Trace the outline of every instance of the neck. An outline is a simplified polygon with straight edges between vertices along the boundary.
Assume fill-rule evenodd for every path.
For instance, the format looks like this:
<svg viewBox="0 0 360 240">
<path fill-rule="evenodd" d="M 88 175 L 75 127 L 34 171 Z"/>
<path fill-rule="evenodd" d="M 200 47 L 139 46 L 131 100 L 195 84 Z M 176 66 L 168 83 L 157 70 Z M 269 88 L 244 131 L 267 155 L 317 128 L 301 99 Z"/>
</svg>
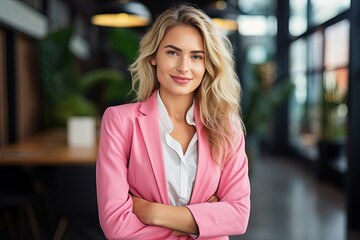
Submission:
<svg viewBox="0 0 360 240">
<path fill-rule="evenodd" d="M 160 96 L 170 117 L 171 118 L 180 120 L 181 119 L 185 119 L 186 114 L 193 102 L 193 94 L 178 96 L 168 95 L 161 92 L 160 91 Z"/>
</svg>

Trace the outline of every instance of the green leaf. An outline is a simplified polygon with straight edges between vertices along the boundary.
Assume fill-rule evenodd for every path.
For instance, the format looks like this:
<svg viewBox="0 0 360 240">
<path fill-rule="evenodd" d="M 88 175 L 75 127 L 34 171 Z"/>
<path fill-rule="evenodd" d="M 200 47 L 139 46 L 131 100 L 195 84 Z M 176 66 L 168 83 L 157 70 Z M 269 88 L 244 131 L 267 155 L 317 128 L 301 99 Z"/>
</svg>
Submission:
<svg viewBox="0 0 360 240">
<path fill-rule="evenodd" d="M 137 33 L 133 30 L 132 29 L 118 28 L 112 28 L 114 29 L 109 29 L 109 37 L 111 44 L 112 48 L 127 59 L 128 62 L 132 62 L 135 60 L 139 45 L 139 37 Z"/>
<path fill-rule="evenodd" d="M 60 125 L 65 125 L 68 118 L 68 117 L 73 116 L 93 116 L 97 114 L 98 114 L 95 105 L 86 99 L 78 95 L 69 95 L 61 101 L 59 103 L 54 110 L 53 114 L 55 115 L 57 120 Z"/>
<path fill-rule="evenodd" d="M 50 105 L 56 105 L 62 98 L 64 94 L 72 90 L 75 86 L 74 80 L 76 77 L 76 73 L 74 67 L 74 58 L 71 53 L 68 46 L 73 32 L 73 28 L 64 28 L 51 33 L 43 39 L 38 42 L 38 50 L 39 68 L 40 78 L 42 85 L 42 89 Z"/>
<path fill-rule="evenodd" d="M 82 75 L 79 82 L 81 87 L 82 91 L 89 92 L 94 89 L 98 87 L 102 89 L 102 94 L 99 100 L 106 103 L 119 103 L 131 101 L 133 99 L 133 95 L 128 93 L 130 93 L 132 89 L 130 75 L 123 72 L 117 70 L 101 68 L 93 70 Z"/>
<path fill-rule="evenodd" d="M 266 132 L 268 124 L 279 106 L 285 101 L 293 90 L 295 86 L 290 82 L 285 80 L 274 85 L 269 89 L 263 92 L 258 89 L 254 90 L 251 99 L 249 106 L 244 113 L 244 123 L 247 130 L 248 134 L 263 134 Z"/>
</svg>

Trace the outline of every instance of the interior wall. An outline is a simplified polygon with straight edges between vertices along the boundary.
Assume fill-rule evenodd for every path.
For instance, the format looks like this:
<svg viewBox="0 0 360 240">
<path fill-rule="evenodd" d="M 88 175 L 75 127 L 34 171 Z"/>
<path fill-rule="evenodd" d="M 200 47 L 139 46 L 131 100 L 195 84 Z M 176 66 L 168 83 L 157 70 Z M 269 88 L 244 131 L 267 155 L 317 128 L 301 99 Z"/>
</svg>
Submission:
<svg viewBox="0 0 360 240">
<path fill-rule="evenodd" d="M 17 127 L 18 141 L 23 141 L 28 136 L 35 132 L 39 128 L 41 121 L 41 95 L 36 60 L 37 58 L 35 42 L 31 39 L 22 34 L 17 34 L 16 39 L 15 51 L 16 53 L 16 95 L 17 113 L 16 111 L 17 119 Z"/>
</svg>

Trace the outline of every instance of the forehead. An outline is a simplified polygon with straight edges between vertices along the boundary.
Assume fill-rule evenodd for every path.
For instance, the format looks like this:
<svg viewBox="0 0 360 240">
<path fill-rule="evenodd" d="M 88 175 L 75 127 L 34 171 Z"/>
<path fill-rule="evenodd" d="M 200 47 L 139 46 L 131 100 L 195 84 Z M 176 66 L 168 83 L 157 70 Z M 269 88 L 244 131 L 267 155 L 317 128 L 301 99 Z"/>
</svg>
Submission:
<svg viewBox="0 0 360 240">
<path fill-rule="evenodd" d="M 191 48 L 196 48 L 196 50 L 203 50 L 203 45 L 204 45 L 202 36 L 198 29 L 190 25 L 186 25 L 180 24 L 182 25 L 177 25 L 172 27 L 168 29 L 160 44 L 160 46 L 165 46 L 170 44 L 178 47 Z"/>
</svg>

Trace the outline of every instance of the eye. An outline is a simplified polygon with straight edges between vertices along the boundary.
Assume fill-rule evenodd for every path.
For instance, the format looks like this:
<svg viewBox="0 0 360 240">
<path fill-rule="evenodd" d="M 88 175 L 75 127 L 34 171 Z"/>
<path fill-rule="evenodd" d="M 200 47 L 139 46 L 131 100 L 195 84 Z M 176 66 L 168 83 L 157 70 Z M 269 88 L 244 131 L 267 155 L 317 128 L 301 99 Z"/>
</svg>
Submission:
<svg viewBox="0 0 360 240">
<path fill-rule="evenodd" d="M 174 56 L 178 56 L 178 53 L 177 52 L 172 50 L 168 50 L 166 53 L 169 55 Z"/>
<path fill-rule="evenodd" d="M 201 55 L 194 55 L 193 54 L 192 59 L 198 60 L 202 60 L 203 58 L 203 56 Z"/>
</svg>

